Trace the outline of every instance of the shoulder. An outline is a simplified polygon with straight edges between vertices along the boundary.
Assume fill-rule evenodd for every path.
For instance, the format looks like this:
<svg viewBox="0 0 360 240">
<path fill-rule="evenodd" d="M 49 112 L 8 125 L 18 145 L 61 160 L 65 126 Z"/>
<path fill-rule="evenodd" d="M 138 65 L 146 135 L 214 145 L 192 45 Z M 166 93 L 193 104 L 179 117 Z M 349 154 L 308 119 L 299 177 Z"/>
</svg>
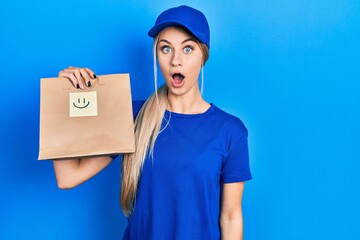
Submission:
<svg viewBox="0 0 360 240">
<path fill-rule="evenodd" d="M 227 112 L 214 105 L 213 104 L 214 109 L 213 111 L 213 115 L 216 119 L 218 121 L 221 123 L 222 128 L 230 133 L 242 136 L 247 136 L 248 132 L 248 131 L 245 125 L 242 120 L 238 117 Z"/>
</svg>

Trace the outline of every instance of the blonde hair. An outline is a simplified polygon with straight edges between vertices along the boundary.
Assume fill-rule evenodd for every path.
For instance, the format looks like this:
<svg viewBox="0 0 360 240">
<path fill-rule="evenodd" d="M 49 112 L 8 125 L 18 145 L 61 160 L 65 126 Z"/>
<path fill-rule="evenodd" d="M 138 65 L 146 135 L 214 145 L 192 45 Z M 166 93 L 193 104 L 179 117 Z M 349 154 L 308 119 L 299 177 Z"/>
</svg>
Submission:
<svg viewBox="0 0 360 240">
<path fill-rule="evenodd" d="M 122 173 L 121 196 L 121 207 L 125 215 L 129 218 L 134 208 L 138 185 L 143 165 L 147 155 L 153 156 L 155 142 L 157 137 L 161 132 L 168 125 L 170 120 L 164 118 L 165 110 L 166 112 L 168 87 L 164 83 L 158 90 L 157 75 L 156 51 L 158 40 L 157 36 L 154 41 L 153 53 L 154 65 L 154 77 L 155 93 L 144 103 L 135 120 L 135 139 L 136 149 L 134 153 L 124 155 L 122 162 Z M 203 54 L 202 75 L 202 87 L 203 85 L 203 67 L 209 56 L 209 50 L 206 44 L 198 42 L 199 46 Z M 164 119 L 166 121 L 166 125 L 161 130 L 161 126 Z"/>
</svg>

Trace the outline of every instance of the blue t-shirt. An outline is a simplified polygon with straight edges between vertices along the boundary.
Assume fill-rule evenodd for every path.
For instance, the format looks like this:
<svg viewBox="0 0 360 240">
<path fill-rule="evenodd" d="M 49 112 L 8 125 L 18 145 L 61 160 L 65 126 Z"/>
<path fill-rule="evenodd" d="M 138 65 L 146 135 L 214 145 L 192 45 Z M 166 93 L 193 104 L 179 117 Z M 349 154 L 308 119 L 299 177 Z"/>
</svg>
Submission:
<svg viewBox="0 0 360 240">
<path fill-rule="evenodd" d="M 239 119 L 219 109 L 214 104 L 205 113 L 197 114 L 181 114 L 165 111 L 165 118 L 170 120 L 168 125 L 158 136 L 154 149 L 154 158 L 146 157 L 144 164 L 138 188 L 134 211 L 128 220 L 128 226 L 122 239 L 126 240 L 203 240 L 220 239 L 220 229 L 219 225 L 221 184 L 246 181 L 252 178 L 250 173 L 247 140 L 247 129 Z M 134 103 L 134 109 L 137 113 L 136 108 L 141 105 Z M 163 126 L 167 123 L 163 120 Z"/>
</svg>

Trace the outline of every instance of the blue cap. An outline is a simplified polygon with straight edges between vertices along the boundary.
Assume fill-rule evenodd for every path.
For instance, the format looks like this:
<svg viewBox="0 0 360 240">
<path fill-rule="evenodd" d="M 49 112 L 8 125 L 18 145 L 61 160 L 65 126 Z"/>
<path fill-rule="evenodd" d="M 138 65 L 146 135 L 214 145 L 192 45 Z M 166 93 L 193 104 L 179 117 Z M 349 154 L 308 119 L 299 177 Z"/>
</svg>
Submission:
<svg viewBox="0 0 360 240">
<path fill-rule="evenodd" d="M 198 10 L 195 9 L 188 6 L 182 5 L 182 6 L 171 8 L 161 13 L 156 20 L 155 25 L 149 30 L 148 35 L 153 38 L 156 37 L 159 32 L 168 27 L 173 26 L 178 26 L 183 27 L 195 36 L 200 42 L 205 43 L 210 50 L 210 31 L 208 23 L 206 18 L 204 14 Z"/>
</svg>

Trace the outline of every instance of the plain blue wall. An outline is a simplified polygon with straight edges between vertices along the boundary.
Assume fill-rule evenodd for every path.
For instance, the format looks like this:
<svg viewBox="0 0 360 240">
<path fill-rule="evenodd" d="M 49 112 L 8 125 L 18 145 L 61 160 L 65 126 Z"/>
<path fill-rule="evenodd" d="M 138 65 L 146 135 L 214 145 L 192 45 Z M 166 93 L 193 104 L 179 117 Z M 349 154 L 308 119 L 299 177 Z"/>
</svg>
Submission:
<svg viewBox="0 0 360 240">
<path fill-rule="evenodd" d="M 90 67 L 100 74 L 130 72 L 134 99 L 146 98 L 153 90 L 152 84 L 151 39 L 147 37 L 147 31 L 162 10 L 185 3 L 200 9 L 207 15 L 211 29 L 211 50 L 210 59 L 205 69 L 205 99 L 242 118 L 249 130 L 251 163 L 254 179 L 246 184 L 244 198 L 245 240 L 360 239 L 359 225 L 360 221 L 360 93 L 360 0 L 321 0 L 197 1 L 117 1 L 113 0 L 9 1 L 0 1 L 0 64 L 1 100 L 0 221 L 0 240 L 19 239 L 88 239 L 120 239 L 126 223 L 118 204 L 120 163 L 118 159 L 93 179 L 73 190 L 63 191 L 57 189 L 51 162 L 37 161 L 39 121 L 39 78 L 56 76 L 59 70 L 69 65 Z"/>
</svg>

